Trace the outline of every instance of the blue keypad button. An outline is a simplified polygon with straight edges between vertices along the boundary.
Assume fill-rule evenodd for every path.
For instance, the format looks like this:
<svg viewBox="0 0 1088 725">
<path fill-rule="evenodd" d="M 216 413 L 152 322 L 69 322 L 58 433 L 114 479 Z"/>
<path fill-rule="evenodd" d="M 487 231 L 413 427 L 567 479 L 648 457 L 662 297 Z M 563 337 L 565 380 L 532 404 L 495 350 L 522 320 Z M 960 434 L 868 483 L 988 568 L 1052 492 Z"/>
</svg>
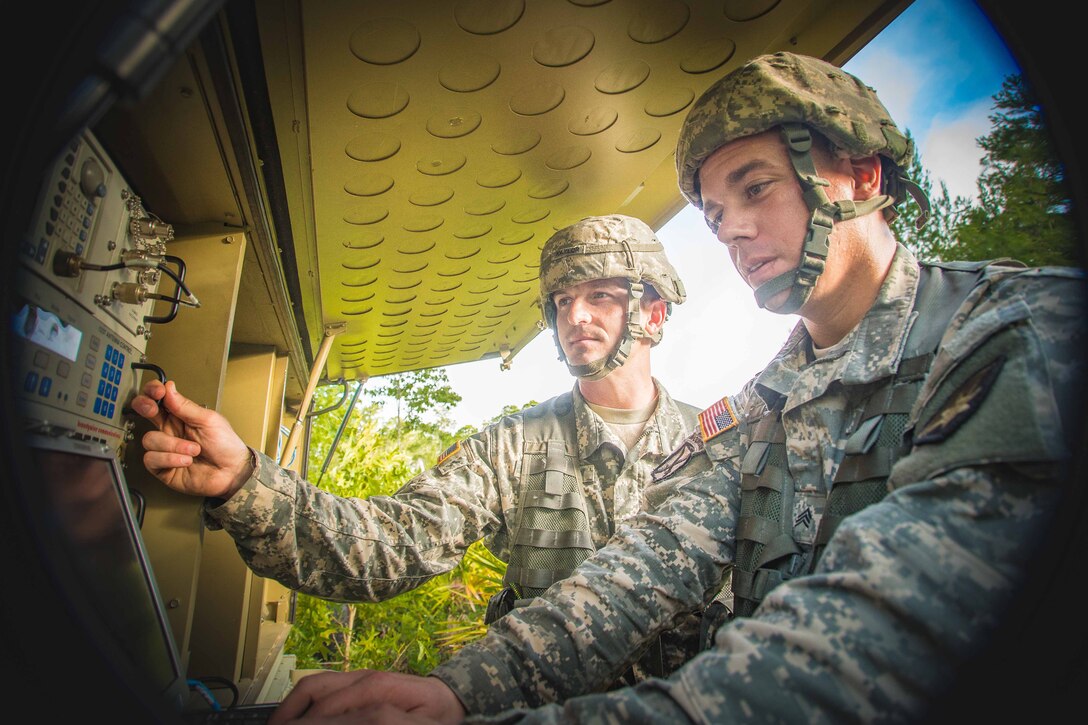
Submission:
<svg viewBox="0 0 1088 725">
<path fill-rule="evenodd" d="M 51 389 L 52 379 L 47 376 L 43 376 L 40 383 L 39 388 L 39 394 L 42 396 L 48 396 Z"/>
<path fill-rule="evenodd" d="M 32 392 L 37 389 L 38 381 L 38 374 L 32 371 L 27 373 L 24 383 L 24 390 L 28 392 Z"/>
</svg>

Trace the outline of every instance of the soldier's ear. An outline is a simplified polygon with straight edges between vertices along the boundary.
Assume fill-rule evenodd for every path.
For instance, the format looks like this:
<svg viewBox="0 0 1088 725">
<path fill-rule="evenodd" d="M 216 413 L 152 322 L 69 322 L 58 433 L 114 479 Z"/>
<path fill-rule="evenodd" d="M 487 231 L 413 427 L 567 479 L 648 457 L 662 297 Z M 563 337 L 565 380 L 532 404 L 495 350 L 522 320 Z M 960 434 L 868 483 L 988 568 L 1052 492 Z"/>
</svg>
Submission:
<svg viewBox="0 0 1088 725">
<path fill-rule="evenodd" d="M 855 188 L 855 200 L 861 200 L 870 198 L 880 193 L 882 173 L 882 169 L 878 154 L 850 160 L 850 167 L 853 175 Z"/>
<path fill-rule="evenodd" d="M 667 303 L 663 298 L 657 297 L 650 303 L 645 311 L 643 325 L 646 332 L 652 335 L 662 328 L 667 317 Z"/>
</svg>

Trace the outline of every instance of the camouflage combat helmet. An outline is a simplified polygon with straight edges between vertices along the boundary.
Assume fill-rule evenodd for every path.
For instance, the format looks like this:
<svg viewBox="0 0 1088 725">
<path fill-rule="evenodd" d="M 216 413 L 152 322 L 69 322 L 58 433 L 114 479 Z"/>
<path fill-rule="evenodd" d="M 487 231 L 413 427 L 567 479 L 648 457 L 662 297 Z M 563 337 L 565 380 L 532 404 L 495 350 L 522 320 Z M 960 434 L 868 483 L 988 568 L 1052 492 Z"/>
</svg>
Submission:
<svg viewBox="0 0 1088 725">
<path fill-rule="evenodd" d="M 788 314 L 796 311 L 807 299 L 822 272 L 828 249 L 828 237 L 834 223 L 882 209 L 889 220 L 895 217 L 895 207 L 910 194 L 923 210 L 917 225 L 925 224 L 930 206 L 924 192 L 901 172 L 913 155 L 913 143 L 896 126 L 874 90 L 849 73 L 816 58 L 781 52 L 757 57 L 733 71 L 711 86 L 693 105 L 684 122 L 677 145 L 676 158 L 679 188 L 690 203 L 701 210 L 698 171 L 704 161 L 726 143 L 779 127 L 812 215 L 798 267 L 768 281 L 754 291 L 760 307 L 784 289 L 791 289 L 790 297 L 777 312 Z M 828 183 L 818 176 L 810 152 L 812 141 L 811 129 L 815 129 L 853 159 L 877 154 L 883 158 L 884 193 L 860 204 L 848 201 L 830 202 L 823 188 Z"/>
<path fill-rule="evenodd" d="M 638 219 L 621 215 L 608 215 L 585 218 L 556 232 L 541 249 L 539 281 L 539 302 L 546 326 L 551 328 L 560 359 L 564 361 L 573 375 L 582 379 L 595 380 L 602 378 L 625 362 L 635 339 L 650 338 L 653 345 L 661 340 L 662 330 L 650 336 L 641 325 L 640 301 L 644 291 L 644 283 L 649 283 L 667 303 L 667 314 L 671 314 L 673 304 L 683 303 L 686 298 L 684 286 L 665 254 L 664 248 L 650 227 Z M 556 307 L 552 297 L 554 292 L 589 280 L 619 278 L 627 280 L 629 288 L 628 316 L 624 335 L 614 351 L 605 358 L 582 365 L 571 365 L 566 359 L 556 331 Z"/>
</svg>

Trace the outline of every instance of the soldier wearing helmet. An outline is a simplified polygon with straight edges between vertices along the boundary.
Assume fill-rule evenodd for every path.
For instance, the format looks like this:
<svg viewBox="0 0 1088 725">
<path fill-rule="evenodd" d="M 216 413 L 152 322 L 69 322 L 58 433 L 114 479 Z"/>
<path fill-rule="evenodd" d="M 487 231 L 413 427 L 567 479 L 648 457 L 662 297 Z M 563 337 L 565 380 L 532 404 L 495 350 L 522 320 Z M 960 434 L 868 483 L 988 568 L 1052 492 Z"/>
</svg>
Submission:
<svg viewBox="0 0 1088 725">
<path fill-rule="evenodd" d="M 1027 268 L 1012 262 L 923 262 L 896 240 L 887 219 L 908 194 L 926 201 L 900 171 L 910 147 L 872 90 L 855 77 L 817 58 L 776 53 L 755 58 L 729 72 L 692 105 L 680 135 L 676 157 L 680 190 L 704 215 L 761 306 L 801 317 L 780 352 L 745 386 L 701 412 L 696 430 L 654 473 L 653 482 L 673 492 L 662 504 L 625 529 L 562 583 L 504 619 L 425 678 L 391 674 L 338 691 L 337 709 L 387 702 L 447 721 L 534 704 L 533 721 L 746 722 L 925 720 L 957 684 L 956 676 L 977 666 L 1002 628 L 1068 484 L 1083 370 L 1085 280 L 1079 269 Z M 708 605 L 730 571 L 737 615 L 718 629 L 706 648 L 668 678 L 602 693 L 612 677 L 676 617 Z M 289 718 L 341 677 L 332 674 L 301 684 L 280 709 Z M 491 720 L 513 721 L 526 712 L 510 712 Z"/>
<path fill-rule="evenodd" d="M 161 428 L 144 436 L 145 464 L 160 479 L 181 492 L 205 496 L 204 521 L 209 528 L 227 530 L 250 569 L 300 592 L 338 601 L 381 601 L 409 590 L 456 566 L 469 545 L 482 539 L 491 552 L 507 563 L 503 590 L 487 606 L 489 623 L 563 578 L 643 509 L 643 494 L 651 472 L 692 430 L 698 408 L 674 400 L 650 372 L 650 348 L 658 342 L 673 305 L 685 302 L 684 286 L 651 228 L 635 218 L 615 215 L 588 218 L 556 232 L 543 248 L 540 279 L 541 305 L 563 359 L 577 379 L 572 390 L 506 417 L 441 453 L 434 467 L 409 480 L 394 496 L 343 499 L 318 489 L 244 444 L 221 415 L 186 401 L 171 384 L 151 383 L 131 406 Z M 661 674 L 686 659 L 698 634 L 698 621 L 692 616 L 654 644 L 642 662 L 625 673 L 629 679 Z M 164 407 L 187 426 L 183 433 L 173 433 L 171 421 L 160 413 Z M 219 464 L 206 469 L 191 462 L 199 451 Z"/>
<path fill-rule="evenodd" d="M 648 339 L 653 346 L 660 342 L 664 326 L 655 323 L 649 330 L 643 323 L 642 300 L 646 292 L 665 301 L 665 319 L 671 313 L 672 305 L 683 303 L 686 297 L 683 285 L 664 252 L 663 246 L 649 227 L 638 219 L 620 215 L 587 218 L 558 232 L 550 238 L 541 251 L 540 274 L 540 304 L 546 326 L 554 331 L 559 356 L 567 365 L 572 375 L 581 380 L 592 381 L 601 379 L 625 363 L 636 340 Z M 608 355 L 582 364 L 572 364 L 561 343 L 557 329 L 557 305 L 553 295 L 557 292 L 584 282 L 615 279 L 628 287 L 627 315 L 621 339 Z"/>
</svg>

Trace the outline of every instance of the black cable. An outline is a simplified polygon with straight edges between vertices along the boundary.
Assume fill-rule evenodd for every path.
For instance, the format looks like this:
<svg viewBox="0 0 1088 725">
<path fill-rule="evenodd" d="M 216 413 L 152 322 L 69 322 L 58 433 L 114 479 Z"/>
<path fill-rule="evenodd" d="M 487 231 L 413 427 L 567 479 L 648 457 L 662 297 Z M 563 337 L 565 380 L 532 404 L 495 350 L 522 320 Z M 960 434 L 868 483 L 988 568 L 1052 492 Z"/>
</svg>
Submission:
<svg viewBox="0 0 1088 725">
<path fill-rule="evenodd" d="M 97 271 L 110 271 L 124 268 L 129 265 L 123 262 L 106 265 L 102 265 L 90 263 L 80 260 L 78 265 L 82 269 L 87 269 Z"/>
<path fill-rule="evenodd" d="M 181 295 L 184 290 L 192 300 L 196 299 L 184 284 L 185 264 L 181 258 L 165 254 L 164 259 L 174 262 L 179 267 L 177 274 L 162 262 L 156 263 L 156 267 L 174 280 L 176 284 L 174 295 L 166 298 L 171 304 L 170 310 L 165 316 L 144 316 L 144 322 L 150 324 L 168 323 L 175 319 L 181 303 Z"/>
<path fill-rule="evenodd" d="M 172 278 L 176 283 L 178 288 L 191 298 L 196 299 L 195 297 L 183 281 L 183 274 L 180 276 L 163 263 L 159 263 L 156 267 Z M 167 257 L 167 259 L 179 259 L 175 257 Z M 180 294 L 178 298 L 180 302 Z"/>
<path fill-rule="evenodd" d="M 188 300 L 183 300 L 177 297 L 173 297 L 157 293 L 146 293 L 146 298 L 161 300 L 179 304 L 191 307 L 198 307 L 198 304 Z"/>
</svg>

